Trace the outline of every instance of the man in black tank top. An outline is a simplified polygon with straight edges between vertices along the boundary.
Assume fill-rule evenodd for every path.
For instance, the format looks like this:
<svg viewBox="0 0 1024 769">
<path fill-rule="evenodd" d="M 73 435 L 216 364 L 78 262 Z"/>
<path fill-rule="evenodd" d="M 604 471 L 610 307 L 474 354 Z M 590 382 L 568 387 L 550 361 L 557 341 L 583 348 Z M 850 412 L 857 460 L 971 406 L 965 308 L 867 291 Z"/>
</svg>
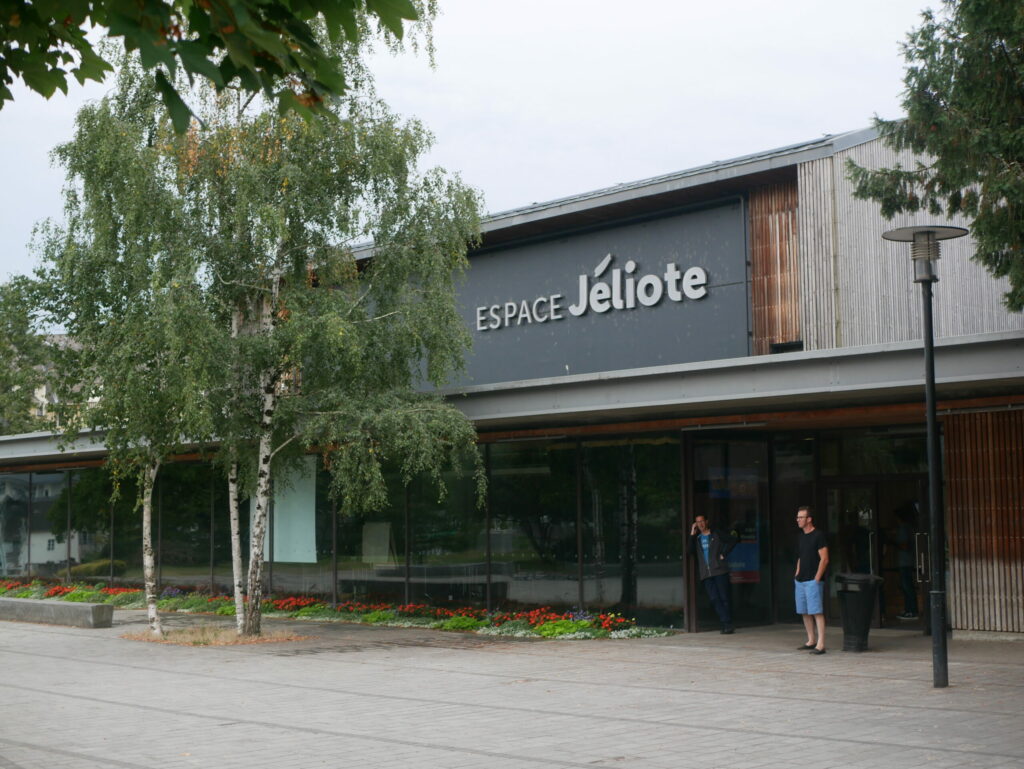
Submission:
<svg viewBox="0 0 1024 769">
<path fill-rule="evenodd" d="M 824 532 L 814 527 L 812 509 L 808 506 L 801 506 L 797 512 L 797 524 L 801 531 L 798 544 L 798 558 L 794 577 L 795 581 L 796 612 L 801 614 L 807 635 L 807 643 L 798 648 L 817 655 L 825 654 L 825 625 L 824 606 L 826 582 L 825 577 L 829 560 L 827 542 Z"/>
</svg>

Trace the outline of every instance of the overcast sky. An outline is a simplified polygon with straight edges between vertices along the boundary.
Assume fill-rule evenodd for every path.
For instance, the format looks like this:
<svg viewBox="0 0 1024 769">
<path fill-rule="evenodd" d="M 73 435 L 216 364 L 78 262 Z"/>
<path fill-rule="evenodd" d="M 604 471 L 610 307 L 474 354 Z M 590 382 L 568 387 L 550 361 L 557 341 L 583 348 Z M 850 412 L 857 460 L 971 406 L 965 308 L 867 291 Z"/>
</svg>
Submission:
<svg viewBox="0 0 1024 769">
<path fill-rule="evenodd" d="M 637 0 L 629 4 L 603 0 L 440 0 L 442 14 L 435 26 L 437 68 L 431 70 L 423 56 L 379 57 L 374 61 L 379 90 L 397 112 L 422 119 L 437 140 L 429 162 L 460 173 L 465 181 L 483 191 L 488 211 L 497 212 L 864 127 L 873 116 L 898 117 L 903 70 L 899 44 L 933 0 L 864 0 L 851 4 L 814 0 L 686 2 L 682 0 Z M 21 88 L 0 111 L 0 277 L 31 271 L 35 261 L 27 246 L 35 222 L 60 215 L 62 172 L 49 166 L 49 150 L 71 136 L 74 113 L 84 100 L 103 94 L 104 86 L 71 86 L 68 98 L 59 94 L 47 101 Z"/>
</svg>

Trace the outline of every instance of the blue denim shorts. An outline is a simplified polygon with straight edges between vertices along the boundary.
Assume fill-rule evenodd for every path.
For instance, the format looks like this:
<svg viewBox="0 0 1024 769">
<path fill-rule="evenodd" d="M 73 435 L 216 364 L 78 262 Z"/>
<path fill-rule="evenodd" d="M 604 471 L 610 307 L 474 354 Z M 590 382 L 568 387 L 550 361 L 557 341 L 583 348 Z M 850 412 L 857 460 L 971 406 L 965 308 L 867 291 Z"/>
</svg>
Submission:
<svg viewBox="0 0 1024 769">
<path fill-rule="evenodd" d="M 802 582 L 794 580 L 795 592 L 796 614 L 824 614 L 823 606 L 824 602 L 825 581 L 817 582 L 813 580 Z"/>
</svg>

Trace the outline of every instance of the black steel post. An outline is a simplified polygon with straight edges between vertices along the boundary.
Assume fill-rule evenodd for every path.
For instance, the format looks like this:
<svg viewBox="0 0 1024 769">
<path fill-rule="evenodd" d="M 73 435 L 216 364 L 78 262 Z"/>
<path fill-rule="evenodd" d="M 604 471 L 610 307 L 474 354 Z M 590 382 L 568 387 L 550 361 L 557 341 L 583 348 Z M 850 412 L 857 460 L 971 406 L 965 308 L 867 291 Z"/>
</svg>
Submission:
<svg viewBox="0 0 1024 769">
<path fill-rule="evenodd" d="M 332 545 L 331 549 L 332 557 L 332 606 L 336 608 L 338 604 L 338 505 L 337 501 L 332 501 Z"/>
<path fill-rule="evenodd" d="M 114 516 L 115 514 L 113 502 L 107 502 L 110 506 L 109 543 L 109 561 L 110 559 L 109 581 L 112 586 L 115 580 L 114 565 L 115 552 L 114 548 L 115 522 Z"/>
<path fill-rule="evenodd" d="M 209 501 L 210 505 L 209 514 L 209 554 L 210 576 L 210 596 L 216 595 L 215 560 L 215 485 L 216 477 L 213 466 L 210 464 L 210 492 Z"/>
<path fill-rule="evenodd" d="M 490 444 L 485 444 L 483 448 L 487 488 L 485 496 L 485 565 L 486 571 L 485 594 L 485 604 L 487 612 L 491 612 L 493 608 L 492 587 L 492 569 L 493 559 L 491 535 L 493 524 L 491 513 L 491 485 Z"/>
<path fill-rule="evenodd" d="M 585 611 L 585 599 L 583 521 L 583 496 L 584 492 L 583 465 L 583 450 L 582 441 L 576 440 L 576 535 L 577 557 L 577 581 L 578 603 L 577 610 L 581 612 Z"/>
<path fill-rule="evenodd" d="M 71 543 L 72 521 L 72 501 L 71 497 L 72 489 L 72 470 L 65 470 L 65 488 L 67 497 L 66 510 L 66 552 L 67 574 L 68 581 L 70 581 L 71 573 L 72 550 Z"/>
<path fill-rule="evenodd" d="M 932 302 L 932 280 L 922 280 L 922 308 L 925 363 L 925 382 L 929 492 L 929 525 L 931 548 L 931 571 L 930 614 L 933 662 L 933 688 L 943 688 L 948 686 L 948 664 L 946 634 L 945 547 L 945 526 L 942 501 L 942 473 L 936 410 Z"/>
<path fill-rule="evenodd" d="M 405 488 L 404 520 L 404 603 L 407 604 L 411 603 L 411 524 L 410 507 L 411 503 L 410 494 L 410 487 L 406 483 Z"/>
</svg>

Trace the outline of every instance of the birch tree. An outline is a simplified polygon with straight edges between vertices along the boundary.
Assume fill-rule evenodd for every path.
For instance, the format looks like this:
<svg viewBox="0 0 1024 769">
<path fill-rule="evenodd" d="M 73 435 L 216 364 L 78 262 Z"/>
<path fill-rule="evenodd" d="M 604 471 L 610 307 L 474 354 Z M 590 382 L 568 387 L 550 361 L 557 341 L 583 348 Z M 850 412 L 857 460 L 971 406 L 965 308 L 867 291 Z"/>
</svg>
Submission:
<svg viewBox="0 0 1024 769">
<path fill-rule="evenodd" d="M 421 389 L 442 382 L 459 367 L 469 336 L 455 308 L 455 286 L 478 226 L 479 202 L 476 193 L 438 170 L 417 174 L 417 163 L 429 145 L 429 134 L 415 121 L 402 122 L 370 94 L 360 93 L 334 105 L 335 116 L 304 121 L 260 109 L 247 115 L 222 102 L 174 146 L 188 218 L 200 226 L 204 269 L 232 346 L 230 388 L 221 411 L 226 417 L 218 430 L 233 478 L 244 478 L 252 503 L 244 634 L 259 634 L 265 540 L 274 473 L 290 458 L 312 449 L 323 453 L 333 476 L 332 489 L 346 508 L 383 505 L 386 501 L 381 462 L 394 461 L 408 479 L 420 471 L 439 476 L 460 452 L 473 449 L 474 431 L 458 411 Z M 236 501 L 243 495 L 233 486 L 229 496 Z M 368 242 L 374 245 L 360 252 L 355 245 Z"/>
<path fill-rule="evenodd" d="M 11 434 L 43 429 L 44 423 L 36 415 L 35 392 L 44 385 L 47 350 L 43 336 L 38 333 L 31 298 L 31 282 L 24 278 L 15 278 L 0 287 L 0 360 L 3 364 L 0 368 L 0 434 Z"/>
<path fill-rule="evenodd" d="M 124 67 L 116 93 L 78 112 L 74 139 L 54 150 L 55 159 L 67 170 L 65 225 L 44 227 L 39 240 L 44 264 L 38 271 L 36 289 L 46 322 L 64 327 L 68 342 L 54 350 L 54 386 L 61 395 L 57 406 L 66 438 L 76 438 L 82 430 L 91 430 L 95 440 L 103 440 L 115 479 L 133 478 L 142 515 L 144 578 L 150 628 L 155 635 L 163 634 L 158 613 L 152 529 L 153 490 L 162 464 L 188 442 L 209 436 L 212 424 L 207 397 L 213 386 L 216 335 L 206 325 L 210 316 L 203 305 L 206 296 L 196 278 L 198 266 L 189 222 L 173 184 L 172 167 L 159 152 L 161 121 L 152 92 L 141 86 L 137 69 Z"/>
</svg>

